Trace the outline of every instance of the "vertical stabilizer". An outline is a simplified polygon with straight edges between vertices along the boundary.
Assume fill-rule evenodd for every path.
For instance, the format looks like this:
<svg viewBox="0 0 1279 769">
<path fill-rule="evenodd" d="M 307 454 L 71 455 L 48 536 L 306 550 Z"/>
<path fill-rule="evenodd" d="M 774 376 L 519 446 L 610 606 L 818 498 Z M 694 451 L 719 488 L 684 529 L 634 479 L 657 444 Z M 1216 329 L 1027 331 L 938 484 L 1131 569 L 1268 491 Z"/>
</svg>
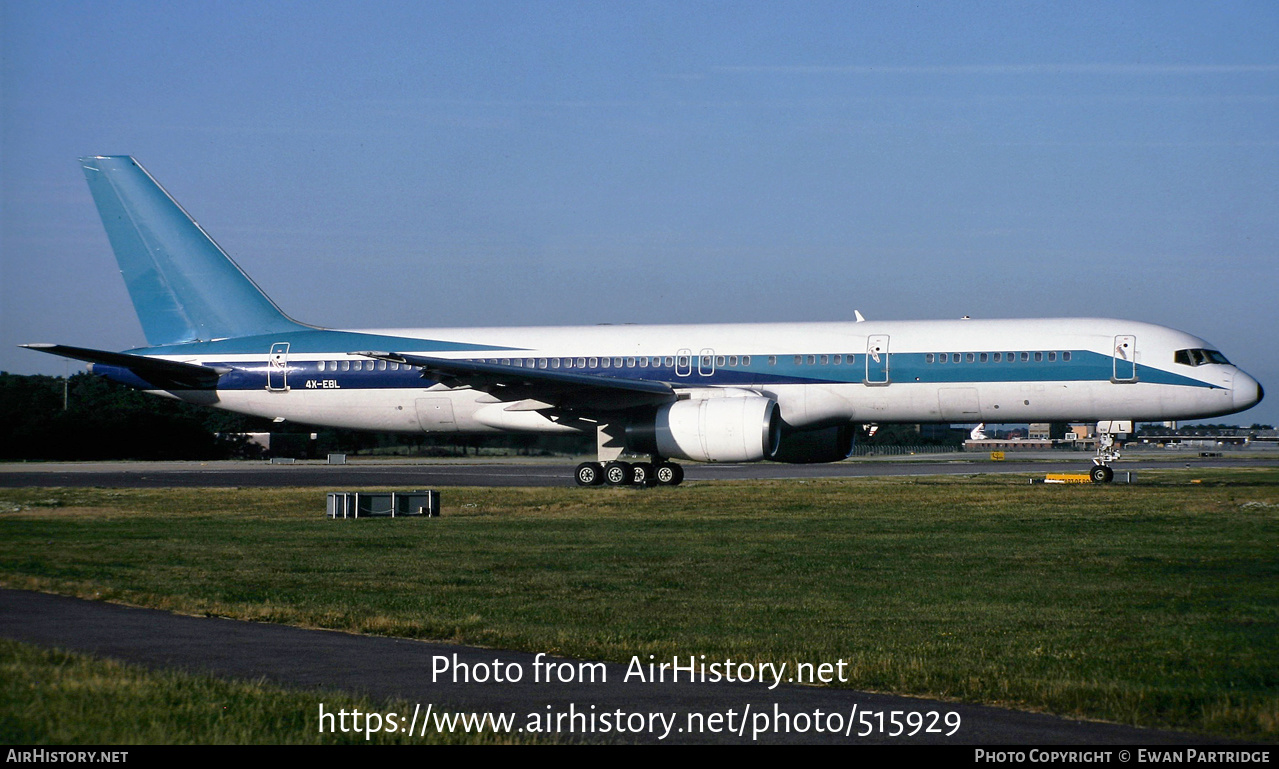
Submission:
<svg viewBox="0 0 1279 769">
<path fill-rule="evenodd" d="M 148 343 L 157 346 L 193 341 L 276 333 L 308 328 L 288 318 L 176 202 L 131 156 L 85 157 L 80 161 Z"/>
</svg>

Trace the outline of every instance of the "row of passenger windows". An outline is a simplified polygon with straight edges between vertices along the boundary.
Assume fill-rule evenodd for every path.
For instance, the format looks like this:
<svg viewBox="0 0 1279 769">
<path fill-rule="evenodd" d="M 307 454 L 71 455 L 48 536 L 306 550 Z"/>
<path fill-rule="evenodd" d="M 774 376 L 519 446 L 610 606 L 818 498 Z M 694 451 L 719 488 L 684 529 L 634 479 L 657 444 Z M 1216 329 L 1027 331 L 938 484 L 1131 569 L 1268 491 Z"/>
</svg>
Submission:
<svg viewBox="0 0 1279 769">
<path fill-rule="evenodd" d="M 341 371 L 382 371 L 411 370 L 413 366 L 382 360 L 344 360 L 340 361 L 318 361 L 318 370 L 322 372 L 328 371 L 332 372 Z"/>
<path fill-rule="evenodd" d="M 651 356 L 600 358 L 596 357 L 560 358 L 521 358 L 481 359 L 477 362 L 540 369 L 652 368 L 697 367 L 708 369 L 713 365 L 717 368 L 751 366 L 752 356 L 716 356 Z M 1042 362 L 1071 361 L 1071 351 L 1024 352 L 941 353 L 925 353 L 925 362 L 929 364 L 965 363 Z M 318 361 L 319 371 L 396 371 L 413 369 L 411 365 L 381 360 Z M 856 355 L 851 354 L 793 355 L 793 365 L 856 365 Z M 1201 362 L 1224 362 L 1224 358 L 1216 351 L 1178 351 L 1178 363 L 1188 363 L 1190 356 L 1186 353 L 1209 353 L 1202 357 L 1196 356 Z M 768 365 L 775 366 L 778 362 L 778 356 L 768 356 Z"/>
<path fill-rule="evenodd" d="M 675 356 L 545 358 L 497 358 L 473 360 L 469 361 L 490 364 L 543 369 L 675 368 L 698 367 L 704 369 L 713 366 L 717 368 L 731 368 L 751 366 L 752 356 L 725 355 L 711 356 L 706 355 L 698 356 L 681 355 Z M 344 360 L 340 361 L 319 361 L 318 365 L 319 371 L 399 371 L 402 364 L 380 360 Z M 792 358 L 795 365 L 854 365 L 856 356 L 850 354 L 797 355 Z M 775 366 L 778 362 L 778 356 L 768 356 L 768 365 Z M 405 370 L 413 369 L 409 364 L 403 364 Z"/>
<path fill-rule="evenodd" d="M 793 363 L 796 365 L 855 365 L 855 355 L 851 354 L 844 355 L 838 354 L 833 355 L 797 355 L 793 356 Z M 775 358 L 770 358 L 770 364 L 775 363 Z"/>
<path fill-rule="evenodd" d="M 929 364 L 966 363 L 1032 362 L 1055 362 L 1059 360 L 1066 362 L 1071 361 L 1071 352 L 1041 351 L 1029 352 L 1023 352 L 940 353 L 936 354 L 930 353 L 925 354 L 925 362 Z"/>
<path fill-rule="evenodd" d="M 482 359 L 477 362 L 530 368 L 549 369 L 643 368 L 680 367 L 699 366 L 703 368 L 711 367 L 713 359 L 715 367 L 729 367 L 750 366 L 751 356 L 682 356 L 603 357 L 504 359 Z"/>
</svg>

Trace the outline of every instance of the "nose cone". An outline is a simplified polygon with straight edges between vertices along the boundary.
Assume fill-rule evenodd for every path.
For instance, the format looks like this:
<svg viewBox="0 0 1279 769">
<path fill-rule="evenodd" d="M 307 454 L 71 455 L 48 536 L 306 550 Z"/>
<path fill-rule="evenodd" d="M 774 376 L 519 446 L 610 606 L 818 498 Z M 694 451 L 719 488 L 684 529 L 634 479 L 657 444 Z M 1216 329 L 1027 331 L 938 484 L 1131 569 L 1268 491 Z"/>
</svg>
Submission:
<svg viewBox="0 0 1279 769">
<path fill-rule="evenodd" d="M 1233 403 L 1236 411 L 1242 411 L 1252 407 L 1261 401 L 1264 396 L 1264 391 L 1259 382 L 1249 375 L 1239 370 L 1235 376 L 1232 389 Z"/>
</svg>

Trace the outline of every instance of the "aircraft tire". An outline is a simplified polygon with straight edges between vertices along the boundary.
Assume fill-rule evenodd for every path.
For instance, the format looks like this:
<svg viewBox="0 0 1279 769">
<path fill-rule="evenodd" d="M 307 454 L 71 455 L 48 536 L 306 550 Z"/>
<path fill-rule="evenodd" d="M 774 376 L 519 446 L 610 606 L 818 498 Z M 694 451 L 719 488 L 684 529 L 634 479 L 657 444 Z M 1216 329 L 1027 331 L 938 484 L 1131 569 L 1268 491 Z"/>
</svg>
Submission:
<svg viewBox="0 0 1279 769">
<path fill-rule="evenodd" d="M 579 486 L 592 486 L 599 485 L 603 482 L 604 478 L 601 465 L 596 462 L 585 462 L 578 465 L 575 472 L 575 477 L 576 481 Z"/>
<path fill-rule="evenodd" d="M 654 481 L 654 468 L 653 464 L 645 462 L 631 464 L 631 481 L 632 485 L 644 487 L 653 485 Z"/>
<path fill-rule="evenodd" d="M 655 479 L 658 485 L 669 486 L 676 486 L 680 484 L 684 477 L 683 467 L 678 464 L 668 462 L 664 462 L 657 465 L 654 474 Z"/>
<path fill-rule="evenodd" d="M 1107 483 L 1113 481 L 1113 471 L 1110 467 L 1103 465 L 1096 465 L 1091 469 L 1089 474 L 1091 479 L 1094 483 Z"/>
<path fill-rule="evenodd" d="M 605 484 L 612 486 L 622 486 L 631 484 L 632 474 L 632 467 L 627 463 L 619 461 L 614 461 L 605 465 L 603 475 Z"/>
</svg>

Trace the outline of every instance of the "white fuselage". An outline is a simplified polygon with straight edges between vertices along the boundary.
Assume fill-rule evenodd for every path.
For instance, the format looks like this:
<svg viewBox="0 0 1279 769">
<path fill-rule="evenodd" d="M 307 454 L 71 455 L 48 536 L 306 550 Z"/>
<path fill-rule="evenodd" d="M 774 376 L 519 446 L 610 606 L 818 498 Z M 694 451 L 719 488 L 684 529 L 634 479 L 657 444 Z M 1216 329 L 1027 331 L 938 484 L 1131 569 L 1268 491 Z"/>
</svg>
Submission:
<svg viewBox="0 0 1279 769">
<path fill-rule="evenodd" d="M 538 410 L 516 410 L 487 392 L 422 381 L 416 371 L 352 353 L 397 344 L 395 352 L 619 378 L 640 378 L 668 382 L 683 399 L 758 394 L 775 400 L 784 423 L 800 430 L 844 423 L 933 422 L 946 423 L 1186 419 L 1216 416 L 1246 409 L 1262 397 L 1258 382 L 1229 363 L 1178 359 L 1179 351 L 1211 351 L 1205 340 L 1165 327 L 1119 319 L 1050 319 L 698 325 L 547 327 L 333 331 L 318 330 L 290 342 L 286 335 L 138 351 L 176 361 L 262 371 L 208 392 L 176 393 L 184 399 L 263 417 L 345 428 L 415 432 L 576 431 L 583 425 L 550 418 Z M 274 378 L 266 371 L 275 355 Z"/>
</svg>

